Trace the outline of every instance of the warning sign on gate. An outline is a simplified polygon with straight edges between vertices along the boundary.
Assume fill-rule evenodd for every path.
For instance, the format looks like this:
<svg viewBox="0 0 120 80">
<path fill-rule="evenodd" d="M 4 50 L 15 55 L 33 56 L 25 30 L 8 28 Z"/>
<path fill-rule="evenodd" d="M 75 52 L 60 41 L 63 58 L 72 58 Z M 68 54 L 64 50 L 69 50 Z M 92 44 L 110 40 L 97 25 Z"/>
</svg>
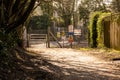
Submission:
<svg viewBox="0 0 120 80">
<path fill-rule="evenodd" d="M 65 36 L 65 31 L 63 29 L 62 34 L 62 36 Z"/>
<path fill-rule="evenodd" d="M 57 32 L 57 38 L 60 38 L 60 32 Z"/>
<path fill-rule="evenodd" d="M 68 40 L 71 44 L 73 41 L 73 35 L 69 35 L 69 38 Z"/>
<path fill-rule="evenodd" d="M 68 28 L 68 34 L 73 35 L 74 33 L 74 29 L 73 25 L 69 25 Z"/>
<path fill-rule="evenodd" d="M 81 35 L 81 29 L 74 29 L 74 35 Z"/>
</svg>

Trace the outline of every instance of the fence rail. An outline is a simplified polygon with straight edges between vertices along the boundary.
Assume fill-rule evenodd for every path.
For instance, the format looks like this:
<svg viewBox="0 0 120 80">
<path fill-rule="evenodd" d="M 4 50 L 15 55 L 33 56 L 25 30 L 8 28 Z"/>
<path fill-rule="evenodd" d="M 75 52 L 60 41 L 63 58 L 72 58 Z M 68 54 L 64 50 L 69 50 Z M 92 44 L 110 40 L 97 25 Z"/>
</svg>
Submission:
<svg viewBox="0 0 120 80">
<path fill-rule="evenodd" d="M 42 43 L 46 43 L 47 41 L 47 34 L 29 34 L 29 45 L 36 44 L 37 44 L 40 43 L 38 44 Z"/>
</svg>

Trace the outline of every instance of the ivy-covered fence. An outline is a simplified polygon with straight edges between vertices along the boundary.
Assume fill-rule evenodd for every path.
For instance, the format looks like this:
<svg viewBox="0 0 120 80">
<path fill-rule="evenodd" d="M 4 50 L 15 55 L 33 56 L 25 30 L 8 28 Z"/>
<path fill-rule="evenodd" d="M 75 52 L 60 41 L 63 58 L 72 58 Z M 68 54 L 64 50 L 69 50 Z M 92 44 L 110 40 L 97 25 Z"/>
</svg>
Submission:
<svg viewBox="0 0 120 80">
<path fill-rule="evenodd" d="M 90 35 L 89 39 L 90 37 L 90 42 L 89 42 L 91 47 L 95 48 L 96 47 L 105 47 L 112 48 L 120 50 L 120 14 L 103 13 L 101 13 L 103 12 L 97 12 L 93 13 L 90 17 L 90 22 L 89 27 Z"/>
<path fill-rule="evenodd" d="M 90 43 L 90 47 L 95 48 L 96 48 L 98 44 L 97 41 L 98 34 L 97 31 L 97 23 L 99 16 L 101 12 L 94 12 L 96 13 L 92 13 L 92 15 L 90 17 L 89 29 L 90 35 L 89 33 L 90 37 L 89 35 L 90 40 L 89 38 L 90 42 L 88 43 Z"/>
<path fill-rule="evenodd" d="M 111 13 L 101 13 L 98 19 L 97 24 L 97 30 L 98 38 L 97 36 L 98 47 L 105 47 L 103 46 L 107 47 L 110 47 L 110 41 L 109 43 L 110 37 L 110 31 L 109 33 L 110 27 L 110 19 Z"/>
</svg>

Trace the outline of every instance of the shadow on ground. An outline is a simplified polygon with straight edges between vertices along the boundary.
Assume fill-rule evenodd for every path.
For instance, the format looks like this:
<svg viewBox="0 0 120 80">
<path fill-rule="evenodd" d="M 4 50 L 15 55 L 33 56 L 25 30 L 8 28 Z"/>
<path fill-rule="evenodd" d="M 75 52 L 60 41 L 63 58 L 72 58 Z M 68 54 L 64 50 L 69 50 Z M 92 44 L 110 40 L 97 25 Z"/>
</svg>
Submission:
<svg viewBox="0 0 120 80">
<path fill-rule="evenodd" d="M 13 64 L 11 64 L 11 68 L 6 68 L 6 70 L 4 66 L 3 66 L 4 68 L 2 69 L 0 69 L 1 71 L 0 76 L 0 80 L 120 80 L 118 77 L 115 77 L 111 75 L 100 74 L 99 72 L 100 71 L 96 69 L 92 70 L 88 66 L 83 64 L 84 65 L 78 66 L 80 67 L 90 69 L 89 71 L 85 70 L 87 71 L 81 69 L 81 71 L 79 71 L 73 68 L 67 68 L 63 66 L 63 67 L 53 64 L 54 62 L 60 64 L 64 64 L 64 62 L 55 61 L 49 60 L 40 55 L 39 55 L 35 53 L 34 54 L 20 49 L 18 49 L 13 53 L 15 53 L 14 55 Z M 106 72 L 104 73 L 115 74 L 117 75 L 117 73 L 111 72 L 112 73 Z M 71 64 L 70 66 L 72 66 Z"/>
</svg>

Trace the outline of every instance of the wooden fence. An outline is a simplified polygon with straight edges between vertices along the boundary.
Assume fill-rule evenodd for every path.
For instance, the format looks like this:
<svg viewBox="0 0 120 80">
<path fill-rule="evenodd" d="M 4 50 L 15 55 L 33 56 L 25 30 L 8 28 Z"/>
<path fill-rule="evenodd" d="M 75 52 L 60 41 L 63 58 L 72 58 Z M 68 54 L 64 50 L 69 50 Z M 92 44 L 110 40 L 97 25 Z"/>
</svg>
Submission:
<svg viewBox="0 0 120 80">
<path fill-rule="evenodd" d="M 120 24 L 116 22 L 111 22 L 110 25 L 110 44 L 111 48 L 117 49 L 120 50 Z"/>
<path fill-rule="evenodd" d="M 104 37 L 100 39 L 104 39 L 102 40 L 103 42 L 106 47 L 110 48 L 110 21 L 105 21 L 104 24 Z"/>
<path fill-rule="evenodd" d="M 115 15 L 111 15 L 111 21 L 105 21 L 104 24 L 104 29 L 103 40 L 104 38 L 103 42 L 105 46 L 109 48 L 113 48 L 119 50 L 120 50 L 120 22 L 118 21 L 114 21 L 116 13 Z M 117 15 L 118 15 L 118 14 L 117 13 Z"/>
</svg>

